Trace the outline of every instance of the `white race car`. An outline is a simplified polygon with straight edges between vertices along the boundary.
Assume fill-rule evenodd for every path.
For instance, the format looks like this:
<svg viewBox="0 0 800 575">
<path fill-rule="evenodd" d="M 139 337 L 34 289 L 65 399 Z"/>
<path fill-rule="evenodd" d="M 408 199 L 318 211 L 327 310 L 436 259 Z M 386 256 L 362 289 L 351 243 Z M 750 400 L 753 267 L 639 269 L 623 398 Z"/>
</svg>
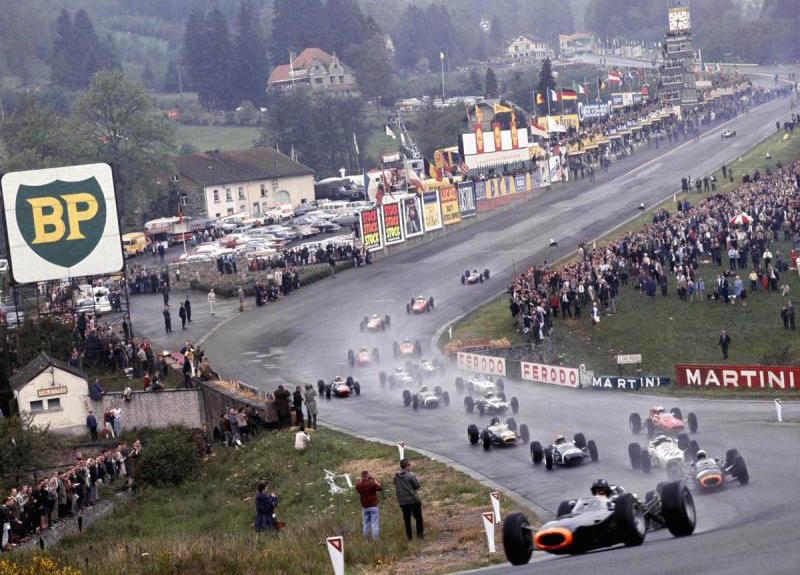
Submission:
<svg viewBox="0 0 800 575">
<path fill-rule="evenodd" d="M 405 369 L 419 378 L 424 378 L 445 373 L 446 367 L 442 361 L 438 359 L 422 359 L 415 362 L 406 361 Z"/>
<path fill-rule="evenodd" d="M 379 379 L 381 387 L 385 387 L 386 383 L 388 382 L 390 388 L 394 388 L 396 386 L 414 386 L 417 380 L 408 370 L 403 367 L 396 367 L 395 370 L 387 375 L 383 370 L 379 374 Z"/>
<path fill-rule="evenodd" d="M 461 283 L 467 285 L 482 283 L 490 278 L 490 273 L 488 269 L 485 269 L 482 273 L 475 269 L 471 271 L 467 270 L 461 277 Z"/>
<path fill-rule="evenodd" d="M 414 393 L 407 389 L 404 390 L 402 395 L 404 407 L 412 406 L 415 410 L 421 408 L 437 408 L 442 404 L 446 406 L 450 404 L 449 392 L 441 390 L 441 387 L 437 386 L 431 390 L 428 386 L 423 385 Z"/>
<path fill-rule="evenodd" d="M 469 442 L 474 445 L 481 441 L 484 449 L 488 450 L 493 446 L 506 447 L 515 446 L 521 443 L 527 444 L 529 440 L 529 431 L 527 425 L 522 423 L 517 430 L 517 424 L 514 418 L 509 418 L 505 423 L 501 423 L 500 418 L 494 417 L 491 421 L 489 426 L 481 431 L 476 424 L 470 424 L 467 429 Z"/>
<path fill-rule="evenodd" d="M 337 376 L 328 383 L 321 379 L 317 383 L 319 396 L 324 395 L 328 400 L 332 397 L 349 397 L 353 394 L 359 397 L 361 389 L 359 382 L 355 381 L 352 376 L 348 376 L 345 380 L 341 376 Z"/>
<path fill-rule="evenodd" d="M 421 356 L 421 345 L 418 339 L 413 341 L 409 339 L 405 339 L 400 342 L 395 341 L 393 344 L 393 353 L 395 358 L 400 357 L 417 356 Z"/>
<path fill-rule="evenodd" d="M 559 434 L 551 445 L 544 448 L 539 441 L 533 441 L 530 446 L 532 461 L 536 466 L 544 462 L 547 470 L 551 470 L 556 466 L 566 467 L 579 465 L 590 459 L 593 463 L 598 461 L 598 450 L 594 440 L 587 441 L 583 433 L 575 433 L 574 441 L 568 441 L 563 435 Z"/>
<path fill-rule="evenodd" d="M 726 130 L 721 133 L 721 138 L 724 139 L 732 138 L 736 136 L 736 131 L 734 130 Z"/>
<path fill-rule="evenodd" d="M 470 413 L 477 409 L 479 415 L 505 413 L 509 408 L 516 414 L 520 408 L 517 397 L 512 397 L 510 401 L 506 401 L 505 393 L 501 392 L 496 395 L 490 391 L 482 397 L 475 399 L 468 395 L 464 399 L 465 410 Z"/>
<path fill-rule="evenodd" d="M 366 331 L 370 332 L 385 331 L 390 325 L 391 319 L 389 315 L 381 317 L 374 313 L 372 316 L 365 316 L 360 323 L 360 331 Z"/>
<path fill-rule="evenodd" d="M 686 449 L 681 449 L 681 438 L 677 441 L 666 435 L 660 435 L 650 441 L 647 448 L 643 448 L 637 443 L 629 443 L 628 450 L 631 466 L 635 469 L 639 469 L 648 474 L 653 466 L 665 468 L 670 477 L 679 477 L 684 464 L 692 460 L 699 449 L 698 443 L 694 440 L 689 441 Z"/>
<path fill-rule="evenodd" d="M 503 393 L 504 389 L 504 383 L 502 379 L 492 380 L 490 376 L 479 374 L 474 374 L 465 381 L 462 377 L 457 377 L 455 380 L 456 389 L 460 392 L 466 390 L 470 394 L 483 395 L 489 392 Z"/>
</svg>

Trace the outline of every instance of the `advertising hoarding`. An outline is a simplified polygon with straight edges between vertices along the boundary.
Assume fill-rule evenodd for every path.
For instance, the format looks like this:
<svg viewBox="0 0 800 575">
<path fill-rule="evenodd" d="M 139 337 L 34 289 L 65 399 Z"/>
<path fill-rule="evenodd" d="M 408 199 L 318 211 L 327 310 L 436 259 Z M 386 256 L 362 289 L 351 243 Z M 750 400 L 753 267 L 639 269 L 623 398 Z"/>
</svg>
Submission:
<svg viewBox="0 0 800 575">
<path fill-rule="evenodd" d="M 422 218 L 423 214 L 421 197 L 418 195 L 412 195 L 402 199 L 402 215 L 404 222 L 404 230 L 406 238 L 411 238 L 419 236 L 424 233 Z"/>
<path fill-rule="evenodd" d="M 376 251 L 383 248 L 383 240 L 381 232 L 380 219 L 378 208 L 376 207 L 359 212 L 359 218 L 361 230 L 361 235 L 363 246 L 369 251 Z"/>
<path fill-rule="evenodd" d="M 424 193 L 422 198 L 424 219 L 424 228 L 425 232 L 437 230 L 443 227 L 441 210 L 439 194 L 439 190 L 433 190 Z"/>
<path fill-rule="evenodd" d="M 475 199 L 474 186 L 472 181 L 459 182 L 457 186 L 458 200 L 458 205 L 461 218 L 467 218 L 475 216 L 477 212 L 476 208 Z"/>
<path fill-rule="evenodd" d="M 445 225 L 451 225 L 460 222 L 461 220 L 458 201 L 458 195 L 455 186 L 445 186 L 440 189 L 440 197 L 443 220 Z"/>
<path fill-rule="evenodd" d="M 385 245 L 389 246 L 401 243 L 405 240 L 401 216 L 400 204 L 396 201 L 391 203 L 386 203 L 382 205 L 382 224 Z"/>
</svg>

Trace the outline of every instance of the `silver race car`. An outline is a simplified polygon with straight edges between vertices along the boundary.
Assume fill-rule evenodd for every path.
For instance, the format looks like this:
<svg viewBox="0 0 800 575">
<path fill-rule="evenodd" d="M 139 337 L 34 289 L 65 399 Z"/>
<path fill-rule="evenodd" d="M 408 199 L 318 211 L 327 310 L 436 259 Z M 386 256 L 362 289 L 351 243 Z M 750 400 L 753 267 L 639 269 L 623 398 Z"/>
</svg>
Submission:
<svg viewBox="0 0 800 575">
<path fill-rule="evenodd" d="M 408 388 L 404 390 L 402 395 L 404 407 L 410 406 L 415 410 L 421 408 L 427 409 L 436 408 L 442 405 L 447 406 L 450 402 L 449 393 L 437 386 L 432 389 L 422 384 L 413 394 Z"/>
<path fill-rule="evenodd" d="M 490 391 L 483 396 L 475 399 L 468 395 L 464 397 L 464 405 L 467 412 L 472 414 L 476 409 L 479 415 L 490 414 L 502 414 L 507 412 L 510 408 L 514 414 L 518 413 L 519 407 L 519 403 L 517 397 L 513 397 L 508 402 L 504 393 L 500 393 L 496 394 Z"/>
<path fill-rule="evenodd" d="M 470 444 L 475 445 L 480 441 L 485 450 L 489 450 L 492 446 L 503 447 L 517 446 L 521 443 L 526 444 L 529 440 L 529 432 L 527 424 L 520 425 L 518 430 L 516 421 L 512 418 L 507 419 L 506 423 L 502 423 L 498 417 L 494 417 L 486 428 L 480 430 L 476 424 L 469 424 L 467 431 Z"/>
<path fill-rule="evenodd" d="M 533 441 L 530 446 L 532 460 L 535 465 L 539 465 L 544 461 L 546 469 L 550 470 L 557 466 L 569 467 L 579 465 L 589 460 L 593 463 L 598 462 L 598 450 L 594 440 L 587 441 L 583 433 L 575 433 L 574 441 L 569 441 L 561 434 L 557 435 L 553 443 L 545 449 L 539 441 Z"/>
</svg>

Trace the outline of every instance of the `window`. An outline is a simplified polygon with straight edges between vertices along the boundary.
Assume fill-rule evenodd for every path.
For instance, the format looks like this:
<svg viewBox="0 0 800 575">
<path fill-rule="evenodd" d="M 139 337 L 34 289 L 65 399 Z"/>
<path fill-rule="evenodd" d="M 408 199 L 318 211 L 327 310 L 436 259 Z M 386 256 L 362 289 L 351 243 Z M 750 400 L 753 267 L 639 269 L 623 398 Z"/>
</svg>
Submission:
<svg viewBox="0 0 800 575">
<path fill-rule="evenodd" d="M 214 203 L 219 203 L 220 199 L 219 192 L 220 191 L 216 189 L 214 190 L 213 191 L 213 199 Z"/>
<path fill-rule="evenodd" d="M 272 188 L 275 193 L 278 189 L 279 183 L 278 179 L 273 179 L 272 182 Z"/>
<path fill-rule="evenodd" d="M 276 201 L 278 205 L 290 204 L 291 200 L 289 192 L 285 190 L 280 190 L 277 194 Z"/>
<path fill-rule="evenodd" d="M 52 398 L 48 400 L 47 409 L 50 410 L 60 410 L 61 408 L 60 398 Z"/>
<path fill-rule="evenodd" d="M 30 412 L 40 412 L 44 411 L 43 401 L 41 400 L 36 400 L 38 401 L 34 401 L 30 402 Z"/>
<path fill-rule="evenodd" d="M 179 197 L 180 205 L 183 206 L 187 206 L 188 204 L 188 197 L 186 193 L 180 193 Z"/>
<path fill-rule="evenodd" d="M 260 186 L 260 196 L 263 198 L 267 197 L 267 194 L 266 185 L 262 183 Z"/>
<path fill-rule="evenodd" d="M 239 187 L 238 190 L 238 199 L 241 200 L 245 200 L 245 197 L 243 187 Z"/>
<path fill-rule="evenodd" d="M 342 75 L 339 76 L 340 83 L 344 84 L 344 76 Z"/>
<path fill-rule="evenodd" d="M 227 210 L 227 214 L 230 215 L 234 213 L 234 208 L 232 207 L 228 207 Z"/>
<path fill-rule="evenodd" d="M 231 200 L 232 202 L 232 193 L 230 188 L 226 188 L 225 193 L 226 191 L 226 201 L 230 202 Z"/>
<path fill-rule="evenodd" d="M 329 82 L 330 84 L 334 84 L 335 82 L 335 76 L 330 76 L 329 78 Z"/>
<path fill-rule="evenodd" d="M 260 215 L 260 207 L 261 209 L 260 203 L 254 201 L 253 206 L 253 211 L 251 215 L 256 216 Z"/>
<path fill-rule="evenodd" d="M 315 83 L 319 85 L 323 84 L 323 78 L 318 78 L 320 77 L 316 78 L 315 79 Z"/>
</svg>

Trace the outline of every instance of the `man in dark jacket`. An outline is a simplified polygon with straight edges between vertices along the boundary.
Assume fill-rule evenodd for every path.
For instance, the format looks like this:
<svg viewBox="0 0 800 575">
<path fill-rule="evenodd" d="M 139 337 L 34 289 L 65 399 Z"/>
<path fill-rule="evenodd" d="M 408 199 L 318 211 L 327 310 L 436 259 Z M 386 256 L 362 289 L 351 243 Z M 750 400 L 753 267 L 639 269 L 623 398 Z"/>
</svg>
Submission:
<svg viewBox="0 0 800 575">
<path fill-rule="evenodd" d="M 275 527 L 274 511 L 278 504 L 276 494 L 272 493 L 268 495 L 265 492 L 267 485 L 263 482 L 259 482 L 257 489 L 257 493 L 255 500 L 257 515 L 255 523 L 255 531 L 262 532 L 267 529 Z"/>
<path fill-rule="evenodd" d="M 165 306 L 163 312 L 165 328 L 166 333 L 170 333 L 172 331 L 171 320 L 171 315 L 168 306 Z"/>
<path fill-rule="evenodd" d="M 187 317 L 186 310 L 184 306 L 184 304 L 180 304 L 179 311 L 179 316 L 181 321 L 182 327 L 182 329 L 186 329 Z"/>
<path fill-rule="evenodd" d="M 293 400 L 293 409 L 296 415 L 296 424 L 302 427 L 304 425 L 303 416 L 303 410 L 302 406 L 303 402 L 303 394 L 300 386 L 298 385 L 292 396 Z"/>
<path fill-rule="evenodd" d="M 731 339 L 727 331 L 723 329 L 721 332 L 718 344 L 721 348 L 723 355 L 723 359 L 728 359 L 728 351 L 731 341 Z"/>
<path fill-rule="evenodd" d="M 97 425 L 97 421 L 93 411 L 89 411 L 89 413 L 86 419 L 86 425 L 89 429 L 91 435 L 91 439 L 94 441 L 98 439 Z"/>
<path fill-rule="evenodd" d="M 187 320 L 190 324 L 192 320 L 191 317 L 191 304 L 188 298 L 188 296 L 184 302 L 184 306 L 186 313 Z"/>
<path fill-rule="evenodd" d="M 402 511 L 406 535 L 408 540 L 412 540 L 411 521 L 411 517 L 413 513 L 415 521 L 417 535 L 418 539 L 424 539 L 423 522 L 420 500 L 416 492 L 420 489 L 420 483 L 416 476 L 410 471 L 410 462 L 404 458 L 400 463 L 401 471 L 396 473 L 393 480 L 397 499 Z"/>
<path fill-rule="evenodd" d="M 279 422 L 279 426 L 283 427 L 291 424 L 290 406 L 289 402 L 291 394 L 288 390 L 287 391 L 281 383 L 274 393 L 275 402 L 275 406 L 277 413 Z"/>
</svg>

